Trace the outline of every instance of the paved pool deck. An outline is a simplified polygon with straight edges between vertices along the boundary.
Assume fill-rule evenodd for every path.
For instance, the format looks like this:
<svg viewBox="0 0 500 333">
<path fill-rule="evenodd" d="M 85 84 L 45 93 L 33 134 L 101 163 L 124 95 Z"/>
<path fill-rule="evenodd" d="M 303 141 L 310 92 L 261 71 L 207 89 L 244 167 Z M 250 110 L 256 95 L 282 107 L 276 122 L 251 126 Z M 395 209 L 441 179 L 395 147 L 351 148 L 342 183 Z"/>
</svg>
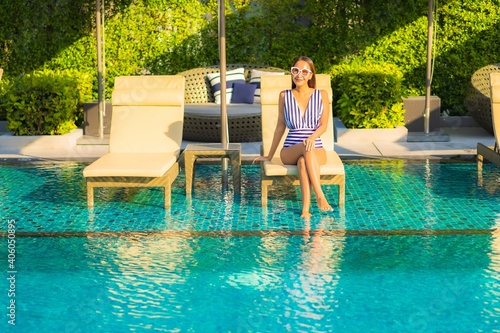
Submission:
<svg viewBox="0 0 500 333">
<path fill-rule="evenodd" d="M 478 141 L 488 146 L 493 146 L 496 138 L 481 127 L 470 126 L 464 127 L 452 126 L 440 128 L 438 132 L 433 132 L 429 134 L 410 132 L 397 140 L 387 139 L 387 135 L 374 135 L 369 138 L 357 139 L 356 136 L 337 137 L 335 149 L 342 159 L 374 158 L 429 159 L 459 159 L 475 159 Z M 109 137 L 105 136 L 102 140 L 94 136 L 85 136 L 81 130 L 76 130 L 63 145 L 53 145 L 49 143 L 38 144 L 32 141 L 18 142 L 13 146 L 9 141 L 18 140 L 4 135 L 0 136 L 0 161 L 13 160 L 23 161 L 40 160 L 91 162 L 108 152 Z M 261 142 L 251 142 L 242 144 L 242 155 L 243 163 L 250 163 L 255 157 L 259 155 Z M 184 141 L 181 148 L 192 142 Z"/>
</svg>

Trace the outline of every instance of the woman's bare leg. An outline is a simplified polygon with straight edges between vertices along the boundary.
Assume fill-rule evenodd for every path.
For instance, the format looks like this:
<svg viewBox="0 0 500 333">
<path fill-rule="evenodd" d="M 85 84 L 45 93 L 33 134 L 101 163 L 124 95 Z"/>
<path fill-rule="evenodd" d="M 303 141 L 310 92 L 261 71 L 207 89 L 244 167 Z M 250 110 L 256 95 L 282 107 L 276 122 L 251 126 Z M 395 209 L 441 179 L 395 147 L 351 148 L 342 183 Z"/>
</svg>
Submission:
<svg viewBox="0 0 500 333">
<path fill-rule="evenodd" d="M 305 159 L 302 155 L 297 161 L 297 165 L 299 172 L 300 184 L 302 199 L 302 213 L 301 217 L 306 218 L 311 216 L 310 210 L 311 194 L 311 186 L 308 173 L 307 174 L 307 169 Z"/>
<path fill-rule="evenodd" d="M 332 208 L 328 202 L 321 187 L 320 176 L 320 164 L 318 161 L 318 156 L 324 160 L 323 165 L 326 161 L 326 151 L 323 149 L 315 149 L 305 153 L 305 159 L 309 177 L 316 196 L 317 204 L 320 210 L 325 211 L 331 211 Z"/>
<path fill-rule="evenodd" d="M 296 144 L 295 145 L 282 149 L 281 154 L 281 159 L 284 164 L 296 164 L 300 157 L 304 157 L 306 173 L 308 176 L 310 184 L 314 190 L 319 208 L 324 211 L 329 211 L 333 209 L 329 204 L 322 190 L 320 182 L 320 165 L 326 163 L 326 151 L 322 148 L 316 148 L 308 152 L 303 144 Z M 301 179 L 301 185 L 302 183 L 302 177 Z"/>
</svg>

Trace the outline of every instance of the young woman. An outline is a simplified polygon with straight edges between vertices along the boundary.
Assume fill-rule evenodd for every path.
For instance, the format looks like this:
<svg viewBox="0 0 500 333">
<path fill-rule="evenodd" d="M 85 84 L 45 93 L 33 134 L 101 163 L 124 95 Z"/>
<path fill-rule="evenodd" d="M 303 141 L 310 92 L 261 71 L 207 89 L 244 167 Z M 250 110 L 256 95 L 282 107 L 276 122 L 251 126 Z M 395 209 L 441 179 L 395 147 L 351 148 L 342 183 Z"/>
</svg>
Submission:
<svg viewBox="0 0 500 333">
<path fill-rule="evenodd" d="M 320 185 L 320 165 L 326 164 L 326 153 L 320 137 L 326 130 L 329 119 L 329 112 L 323 111 L 328 109 L 328 96 L 326 91 L 316 89 L 316 81 L 314 65 L 310 58 L 301 55 L 294 63 L 291 69 L 292 79 L 292 89 L 281 91 L 279 99 L 279 112 L 278 121 L 273 140 L 268 156 L 257 157 L 254 162 L 272 160 L 287 126 L 289 131 L 280 154 L 282 164 L 297 165 L 299 171 L 300 185 L 302 197 L 302 217 L 310 217 L 311 188 L 314 190 L 318 207 L 323 211 L 333 211 L 325 196 Z"/>
</svg>

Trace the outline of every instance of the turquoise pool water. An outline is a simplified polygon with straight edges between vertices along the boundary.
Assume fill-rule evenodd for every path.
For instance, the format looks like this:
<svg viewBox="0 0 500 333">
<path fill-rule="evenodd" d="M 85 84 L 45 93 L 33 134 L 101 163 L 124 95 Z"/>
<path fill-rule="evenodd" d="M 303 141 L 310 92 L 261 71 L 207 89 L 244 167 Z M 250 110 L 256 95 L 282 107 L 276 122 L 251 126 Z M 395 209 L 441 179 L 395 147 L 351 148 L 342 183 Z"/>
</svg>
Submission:
<svg viewBox="0 0 500 333">
<path fill-rule="evenodd" d="M 101 190 L 96 193 L 96 208 L 90 212 L 86 207 L 85 182 L 81 174 L 84 164 L 75 163 L 0 164 L 0 187 L 3 239 L 0 254 L 2 271 L 0 305 L 5 311 L 0 327 L 20 332 L 356 332 L 500 332 L 500 237 L 496 229 L 500 223 L 500 169 L 486 164 L 481 182 L 474 163 L 382 161 L 347 161 L 346 209 L 335 206 L 337 194 L 335 187 L 324 187 L 336 209 L 331 215 L 315 212 L 309 223 L 301 219 L 297 189 L 285 187 L 270 192 L 269 208 L 263 210 L 260 205 L 259 170 L 257 166 L 243 166 L 242 197 L 235 198 L 231 190 L 221 191 L 219 166 L 198 166 L 195 191 L 191 199 L 185 198 L 183 174 L 175 181 L 171 211 L 161 209 L 163 197 L 160 190 Z M 15 229 L 15 258 L 9 262 L 9 242 Z M 15 299 L 15 327 L 9 323 L 9 303 Z M 7 295 L 13 286 L 16 295 Z"/>
</svg>

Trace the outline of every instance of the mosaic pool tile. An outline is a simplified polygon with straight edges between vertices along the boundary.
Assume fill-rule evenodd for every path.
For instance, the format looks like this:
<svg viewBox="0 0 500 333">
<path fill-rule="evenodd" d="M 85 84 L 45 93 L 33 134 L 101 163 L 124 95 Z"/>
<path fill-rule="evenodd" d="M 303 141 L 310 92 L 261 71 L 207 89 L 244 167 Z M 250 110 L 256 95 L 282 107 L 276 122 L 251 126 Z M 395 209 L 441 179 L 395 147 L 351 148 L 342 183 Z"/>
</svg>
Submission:
<svg viewBox="0 0 500 333">
<path fill-rule="evenodd" d="M 396 160 L 378 161 L 353 160 L 346 162 L 346 197 L 344 209 L 337 205 L 338 192 L 336 186 L 325 186 L 324 190 L 336 210 L 332 213 L 324 214 L 313 208 L 313 216 L 309 222 L 300 218 L 301 205 L 299 187 L 281 186 L 270 189 L 268 208 L 262 208 L 260 201 L 260 171 L 258 166 L 245 164 L 242 168 L 242 195 L 234 196 L 231 179 L 227 190 L 222 189 L 220 165 L 197 165 L 194 191 L 190 198 L 185 195 L 185 180 L 182 171 L 172 186 L 172 209 L 163 210 L 163 192 L 159 189 L 96 189 L 95 208 L 89 210 L 86 206 L 86 187 L 82 172 L 86 164 L 70 162 L 60 163 L 44 163 L 0 164 L 0 208 L 3 213 L 1 231 L 5 232 L 7 219 L 16 219 L 19 232 L 105 232 L 226 231 L 251 232 L 262 231 L 341 230 L 353 231 L 436 230 L 485 230 L 495 228 L 500 224 L 500 169 L 488 163 L 484 166 L 482 183 L 479 181 L 475 162 L 420 162 Z"/>
</svg>

